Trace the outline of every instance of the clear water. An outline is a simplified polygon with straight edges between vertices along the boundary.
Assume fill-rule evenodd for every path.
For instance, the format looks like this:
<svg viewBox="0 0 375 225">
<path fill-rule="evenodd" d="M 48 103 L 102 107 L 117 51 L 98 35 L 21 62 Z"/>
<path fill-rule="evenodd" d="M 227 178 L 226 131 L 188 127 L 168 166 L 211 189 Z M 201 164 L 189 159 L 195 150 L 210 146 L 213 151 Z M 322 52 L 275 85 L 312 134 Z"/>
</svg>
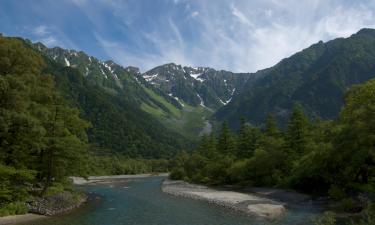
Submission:
<svg viewBox="0 0 375 225">
<path fill-rule="evenodd" d="M 275 221 L 269 221 L 248 216 L 242 213 L 236 212 L 206 203 L 206 202 L 179 197 L 175 197 L 161 192 L 160 188 L 163 177 L 151 177 L 124 181 L 119 183 L 103 184 L 85 187 L 86 191 L 93 193 L 100 196 L 100 201 L 91 204 L 71 214 L 52 218 L 27 224 L 28 225 L 272 225 L 310 225 L 313 217 L 320 211 L 309 205 L 297 207 L 289 210 L 281 220 Z"/>
</svg>

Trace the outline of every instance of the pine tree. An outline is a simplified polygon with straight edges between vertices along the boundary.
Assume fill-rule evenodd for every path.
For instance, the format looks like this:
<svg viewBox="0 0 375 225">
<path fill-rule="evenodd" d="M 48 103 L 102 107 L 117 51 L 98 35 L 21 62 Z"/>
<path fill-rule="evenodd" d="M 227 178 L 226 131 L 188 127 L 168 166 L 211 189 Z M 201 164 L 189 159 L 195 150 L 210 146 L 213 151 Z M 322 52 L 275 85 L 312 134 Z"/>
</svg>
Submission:
<svg viewBox="0 0 375 225">
<path fill-rule="evenodd" d="M 227 123 L 225 122 L 223 122 L 221 130 L 219 134 L 217 145 L 217 149 L 219 153 L 227 155 L 232 155 L 232 157 L 235 153 L 235 141 L 230 131 Z"/>
<path fill-rule="evenodd" d="M 264 131 L 265 135 L 272 137 L 276 137 L 278 136 L 280 132 L 277 126 L 276 120 L 272 114 L 269 114 L 266 121 L 265 125 L 265 129 Z"/>
<path fill-rule="evenodd" d="M 289 149 L 290 150 L 292 154 L 296 154 L 300 156 L 300 155 L 304 153 L 309 140 L 309 127 L 310 125 L 308 119 L 303 112 L 302 107 L 299 105 L 295 105 L 292 112 L 289 122 L 287 132 L 287 142 Z"/>
<path fill-rule="evenodd" d="M 261 133 L 259 129 L 246 124 L 245 118 L 241 118 L 240 125 L 240 127 L 237 138 L 237 151 L 236 156 L 239 158 L 250 158 L 253 154 L 259 143 L 259 139 L 261 135 Z"/>
</svg>

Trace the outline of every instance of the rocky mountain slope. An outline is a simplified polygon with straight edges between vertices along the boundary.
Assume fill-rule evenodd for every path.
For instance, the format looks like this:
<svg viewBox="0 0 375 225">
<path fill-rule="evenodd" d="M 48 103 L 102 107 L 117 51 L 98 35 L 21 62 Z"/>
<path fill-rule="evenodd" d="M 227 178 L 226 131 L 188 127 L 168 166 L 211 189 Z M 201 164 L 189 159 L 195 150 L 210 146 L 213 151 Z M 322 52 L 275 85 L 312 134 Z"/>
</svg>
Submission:
<svg viewBox="0 0 375 225">
<path fill-rule="evenodd" d="M 179 101 L 182 107 L 186 103 L 192 106 L 196 106 L 200 105 L 215 110 L 228 103 L 229 103 L 234 95 L 243 88 L 243 86 L 248 79 L 254 79 L 254 75 L 247 73 L 234 73 L 222 70 L 218 71 L 207 67 L 187 67 L 170 63 L 152 69 L 141 75 L 146 81 L 159 88 L 170 96 Z"/>
</svg>

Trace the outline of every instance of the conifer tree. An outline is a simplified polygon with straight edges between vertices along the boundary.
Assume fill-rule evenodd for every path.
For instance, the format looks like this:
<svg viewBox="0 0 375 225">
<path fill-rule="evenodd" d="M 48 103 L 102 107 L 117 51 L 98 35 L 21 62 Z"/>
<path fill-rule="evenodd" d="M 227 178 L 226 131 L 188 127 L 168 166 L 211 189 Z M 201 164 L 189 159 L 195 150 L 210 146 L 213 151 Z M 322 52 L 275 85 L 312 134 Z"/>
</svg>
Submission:
<svg viewBox="0 0 375 225">
<path fill-rule="evenodd" d="M 305 114 L 304 114 L 301 106 L 297 104 L 296 104 L 293 109 L 288 125 L 287 134 L 287 141 L 288 147 L 292 154 L 296 154 L 299 156 L 304 153 L 308 142 L 309 136 L 309 127 L 310 125 L 308 119 Z"/>
<path fill-rule="evenodd" d="M 233 156 L 235 153 L 235 141 L 230 131 L 227 123 L 225 122 L 223 122 L 221 130 L 219 134 L 217 145 L 217 149 L 219 153 Z"/>
</svg>

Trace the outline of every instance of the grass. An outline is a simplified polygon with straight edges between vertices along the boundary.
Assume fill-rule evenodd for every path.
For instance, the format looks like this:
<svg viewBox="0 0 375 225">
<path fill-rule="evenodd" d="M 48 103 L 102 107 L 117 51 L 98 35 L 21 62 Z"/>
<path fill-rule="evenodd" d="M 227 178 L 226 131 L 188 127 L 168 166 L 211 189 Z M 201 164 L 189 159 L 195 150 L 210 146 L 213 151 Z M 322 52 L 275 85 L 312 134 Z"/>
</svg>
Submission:
<svg viewBox="0 0 375 225">
<path fill-rule="evenodd" d="M 200 106 L 193 107 L 184 102 L 180 100 L 184 106 L 182 110 L 179 109 L 172 104 L 168 102 L 161 96 L 156 93 L 150 89 L 144 87 L 145 92 L 154 100 L 164 105 L 170 112 L 165 111 L 156 105 L 152 104 L 142 103 L 141 105 L 141 109 L 150 114 L 156 117 L 161 123 L 188 138 L 192 140 L 197 140 L 201 131 L 205 124 L 206 119 L 213 113 L 209 109 L 204 107 Z"/>
<path fill-rule="evenodd" d="M 157 94 L 153 91 L 152 90 L 145 87 L 144 88 L 145 92 L 153 99 L 158 102 L 162 104 L 168 109 L 172 116 L 177 118 L 181 117 L 181 111 L 172 104 L 166 101 L 164 98 Z"/>
</svg>

